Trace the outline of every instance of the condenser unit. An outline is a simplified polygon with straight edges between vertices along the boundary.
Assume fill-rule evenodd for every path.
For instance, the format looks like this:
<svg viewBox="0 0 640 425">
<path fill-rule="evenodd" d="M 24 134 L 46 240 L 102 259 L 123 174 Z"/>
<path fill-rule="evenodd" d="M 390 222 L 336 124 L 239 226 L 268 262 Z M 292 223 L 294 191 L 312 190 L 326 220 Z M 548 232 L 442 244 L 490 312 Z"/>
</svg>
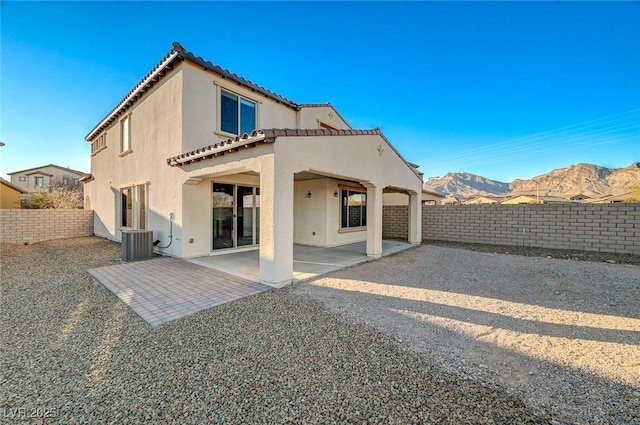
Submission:
<svg viewBox="0 0 640 425">
<path fill-rule="evenodd" d="M 153 232 L 149 230 L 126 230 L 122 232 L 122 261 L 128 262 L 129 261 L 134 261 L 151 259 L 153 256 Z"/>
</svg>

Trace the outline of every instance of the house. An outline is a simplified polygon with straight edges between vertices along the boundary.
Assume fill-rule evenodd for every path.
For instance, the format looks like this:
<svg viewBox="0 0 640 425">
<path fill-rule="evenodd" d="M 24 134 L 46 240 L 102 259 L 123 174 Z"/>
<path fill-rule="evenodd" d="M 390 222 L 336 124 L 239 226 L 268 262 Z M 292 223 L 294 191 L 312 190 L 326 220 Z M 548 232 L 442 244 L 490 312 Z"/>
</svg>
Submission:
<svg viewBox="0 0 640 425">
<path fill-rule="evenodd" d="M 445 205 L 459 205 L 463 203 L 462 198 L 455 196 L 451 195 L 453 196 L 446 197 L 442 200 L 442 204 Z"/>
<path fill-rule="evenodd" d="M 43 187 L 48 187 L 52 184 L 62 185 L 74 188 L 82 189 L 80 178 L 86 173 L 53 164 L 46 165 L 8 173 L 11 179 L 11 183 L 29 192 L 33 192 Z"/>
<path fill-rule="evenodd" d="M 393 193 L 383 193 L 383 205 L 409 205 L 409 198 L 407 194 L 399 192 Z M 427 191 L 423 189 L 421 199 L 423 205 L 435 205 L 440 204 L 442 200 L 446 197 L 438 193 L 434 192 Z"/>
<path fill-rule="evenodd" d="M 85 179 L 85 208 L 94 210 L 96 235 L 120 241 L 124 229 L 152 229 L 160 253 L 179 258 L 192 258 L 250 249 L 258 249 L 260 282 L 277 287 L 291 283 L 293 275 L 293 244 L 328 247 L 366 241 L 366 255 L 375 258 L 382 254 L 382 200 L 384 192 L 403 192 L 409 195 L 409 228 L 407 239 L 412 244 L 420 243 L 422 173 L 405 161 L 379 129 L 353 129 L 330 103 L 300 104 L 286 98 L 197 56 L 175 43 L 170 51 L 85 137 L 91 144 L 91 175 Z"/>
<path fill-rule="evenodd" d="M 577 203 L 577 201 L 571 201 L 567 199 L 559 197 L 553 196 L 547 196 L 525 195 L 517 195 L 501 202 L 501 204 L 535 204 L 568 203 Z"/>
<path fill-rule="evenodd" d="M 464 202 L 464 204 L 498 204 L 504 201 L 506 198 L 502 197 L 492 196 L 479 196 Z"/>
<path fill-rule="evenodd" d="M 21 209 L 21 195 L 28 192 L 21 188 L 2 178 L 0 178 L 0 209 Z"/>
<path fill-rule="evenodd" d="M 630 201 L 634 200 L 634 192 L 627 192 L 618 195 L 614 195 L 610 194 L 599 198 L 594 198 L 586 200 L 587 203 L 597 204 L 612 203 L 630 202 Z"/>
<path fill-rule="evenodd" d="M 582 201 L 586 200 L 591 199 L 591 197 L 587 195 L 580 193 L 582 194 L 575 195 L 570 197 L 569 199 L 573 201 Z"/>
</svg>

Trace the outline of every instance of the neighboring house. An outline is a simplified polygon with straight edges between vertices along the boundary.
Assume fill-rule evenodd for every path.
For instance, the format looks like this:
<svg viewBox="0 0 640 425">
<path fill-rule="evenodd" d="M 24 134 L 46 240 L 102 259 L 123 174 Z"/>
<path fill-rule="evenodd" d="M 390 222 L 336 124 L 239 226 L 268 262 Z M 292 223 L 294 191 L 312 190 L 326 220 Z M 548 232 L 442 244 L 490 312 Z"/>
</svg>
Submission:
<svg viewBox="0 0 640 425">
<path fill-rule="evenodd" d="M 504 201 L 506 198 L 502 197 L 488 196 L 479 196 L 464 202 L 464 204 L 498 204 Z"/>
<path fill-rule="evenodd" d="M 21 195 L 28 192 L 27 191 L 13 184 L 2 178 L 0 178 L 0 209 L 21 209 Z"/>
<path fill-rule="evenodd" d="M 523 195 L 518 195 L 510 198 L 501 202 L 501 204 L 540 204 L 563 203 L 575 203 L 578 201 L 572 201 L 565 198 L 550 196 Z"/>
<path fill-rule="evenodd" d="M 259 249 L 261 282 L 279 287 L 291 282 L 293 275 L 293 243 L 326 247 L 366 241 L 366 255 L 378 258 L 382 252 L 382 200 L 384 191 L 405 192 L 410 197 L 408 241 L 417 245 L 421 240 L 421 194 L 422 173 L 404 160 L 379 129 L 353 130 L 331 104 L 298 104 L 188 52 L 175 42 L 173 48 L 85 138 L 91 145 L 91 176 L 85 180 L 85 208 L 95 210 L 95 235 L 120 241 L 123 229 L 149 229 L 160 242 L 162 252 L 173 257 L 190 258 L 247 249 Z"/>
<path fill-rule="evenodd" d="M 581 201 L 591 199 L 591 197 L 587 195 L 582 194 L 578 194 L 571 197 L 569 199 L 573 201 Z"/>
<path fill-rule="evenodd" d="M 409 205 L 409 197 L 406 193 L 396 192 L 389 193 L 385 191 L 383 195 L 383 205 Z M 422 189 L 422 205 L 433 205 L 440 204 L 441 200 L 445 198 L 445 196 L 434 192 L 430 192 Z"/>
<path fill-rule="evenodd" d="M 618 195 L 606 195 L 602 197 L 589 199 L 585 202 L 595 204 L 614 203 L 627 202 L 634 197 L 634 192 L 628 192 Z"/>
<path fill-rule="evenodd" d="M 80 178 L 86 173 L 52 164 L 42 166 L 8 173 L 11 179 L 11 183 L 29 192 L 33 192 L 43 187 L 48 187 L 53 183 L 71 187 L 75 187 L 82 189 Z"/>
<path fill-rule="evenodd" d="M 459 205 L 463 203 L 462 200 L 463 199 L 456 196 L 448 196 L 450 197 L 446 197 L 442 200 L 442 204 L 445 205 Z"/>
</svg>

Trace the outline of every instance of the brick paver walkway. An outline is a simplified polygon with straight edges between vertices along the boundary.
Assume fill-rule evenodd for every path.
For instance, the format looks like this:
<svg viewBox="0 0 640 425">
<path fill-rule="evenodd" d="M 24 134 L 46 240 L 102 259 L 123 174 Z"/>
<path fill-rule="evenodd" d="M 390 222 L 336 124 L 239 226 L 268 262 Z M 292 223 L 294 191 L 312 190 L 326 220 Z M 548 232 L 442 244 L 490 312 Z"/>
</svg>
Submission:
<svg viewBox="0 0 640 425">
<path fill-rule="evenodd" d="M 152 326 L 157 326 L 170 321 L 219 305 L 268 290 L 270 287 L 186 261 L 172 258 L 161 258 L 151 260 L 135 262 L 88 270 L 89 274 L 113 293 Z"/>
</svg>

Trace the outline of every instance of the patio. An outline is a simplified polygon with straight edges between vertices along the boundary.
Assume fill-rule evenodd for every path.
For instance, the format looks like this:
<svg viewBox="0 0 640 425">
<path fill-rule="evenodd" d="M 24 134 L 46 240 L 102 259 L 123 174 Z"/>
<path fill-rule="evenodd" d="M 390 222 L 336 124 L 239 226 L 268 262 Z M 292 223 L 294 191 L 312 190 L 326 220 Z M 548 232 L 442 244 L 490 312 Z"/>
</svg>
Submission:
<svg viewBox="0 0 640 425">
<path fill-rule="evenodd" d="M 366 250 L 365 241 L 331 248 L 316 247 L 294 244 L 294 257 L 293 270 L 295 283 L 305 281 L 327 273 L 372 260 L 366 256 Z M 259 249 L 201 257 L 189 260 L 192 263 L 220 271 L 254 282 L 259 282 Z M 392 240 L 383 240 L 383 257 L 409 248 L 415 245 L 402 241 Z"/>
<path fill-rule="evenodd" d="M 152 326 L 157 326 L 209 308 L 269 290 L 270 287 L 259 283 L 259 250 L 252 250 L 187 260 L 164 258 L 115 265 L 87 270 L 92 277 L 115 295 L 148 323 Z M 314 278 L 320 275 L 372 260 L 365 254 L 365 243 L 361 242 L 333 248 L 321 248 L 298 245 L 294 245 L 294 277 L 297 282 Z M 383 241 L 383 255 L 389 255 L 414 246 L 408 243 L 397 241 Z"/>
</svg>

